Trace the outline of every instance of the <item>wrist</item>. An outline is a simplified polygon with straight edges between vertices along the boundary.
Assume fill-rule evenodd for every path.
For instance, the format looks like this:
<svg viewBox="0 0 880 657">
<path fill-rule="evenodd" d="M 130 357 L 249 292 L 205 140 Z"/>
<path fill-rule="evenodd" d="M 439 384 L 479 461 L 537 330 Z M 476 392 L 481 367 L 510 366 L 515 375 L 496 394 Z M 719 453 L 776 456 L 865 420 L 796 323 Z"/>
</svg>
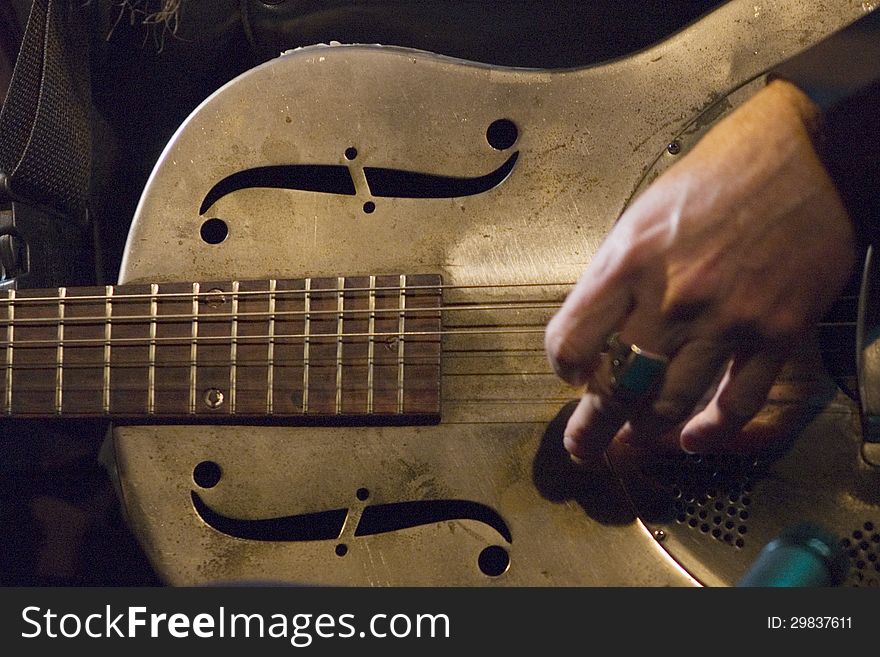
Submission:
<svg viewBox="0 0 880 657">
<path fill-rule="evenodd" d="M 788 110 L 796 115 L 814 143 L 815 145 L 821 136 L 822 115 L 820 107 L 801 89 L 790 81 L 776 78 L 770 81 L 762 92 L 773 96 L 777 104 L 784 105 Z"/>
<path fill-rule="evenodd" d="M 860 245 L 880 244 L 880 195 L 877 191 L 877 182 L 880 178 L 880 101 L 880 11 L 874 11 L 804 52 L 775 67 L 768 75 L 776 94 L 785 95 L 799 110 L 806 109 L 806 123 L 815 149 L 833 183 L 853 223 Z M 812 107 L 804 102 L 804 97 L 813 103 Z"/>
</svg>

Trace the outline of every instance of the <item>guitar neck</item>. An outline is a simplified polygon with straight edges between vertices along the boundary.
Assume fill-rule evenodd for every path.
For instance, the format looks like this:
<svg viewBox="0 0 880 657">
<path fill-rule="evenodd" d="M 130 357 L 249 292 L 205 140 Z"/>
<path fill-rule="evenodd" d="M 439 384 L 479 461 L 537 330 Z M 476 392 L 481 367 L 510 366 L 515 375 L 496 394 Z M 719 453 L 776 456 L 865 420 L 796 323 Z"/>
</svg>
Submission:
<svg viewBox="0 0 880 657">
<path fill-rule="evenodd" d="M 390 422 L 439 420 L 441 283 L 438 275 L 386 275 L 330 278 L 111 286 L 8 291 L 0 294 L 0 408 L 8 417 L 99 417 L 166 420 L 278 418 L 284 420 L 334 418 L 340 420 Z"/>
</svg>

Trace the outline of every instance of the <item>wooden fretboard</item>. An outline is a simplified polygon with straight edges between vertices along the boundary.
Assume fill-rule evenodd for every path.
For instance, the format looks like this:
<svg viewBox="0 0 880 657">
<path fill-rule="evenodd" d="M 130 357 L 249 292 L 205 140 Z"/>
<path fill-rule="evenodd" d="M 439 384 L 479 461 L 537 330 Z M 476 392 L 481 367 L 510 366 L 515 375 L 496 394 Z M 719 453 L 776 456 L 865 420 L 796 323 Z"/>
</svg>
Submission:
<svg viewBox="0 0 880 657">
<path fill-rule="evenodd" d="M 439 275 L 383 275 L 336 278 L 135 285 L 8 291 L 0 293 L 0 408 L 6 416 L 39 417 L 69 416 L 159 419 L 242 418 L 389 420 L 440 420 L 440 328 L 441 284 Z"/>
</svg>

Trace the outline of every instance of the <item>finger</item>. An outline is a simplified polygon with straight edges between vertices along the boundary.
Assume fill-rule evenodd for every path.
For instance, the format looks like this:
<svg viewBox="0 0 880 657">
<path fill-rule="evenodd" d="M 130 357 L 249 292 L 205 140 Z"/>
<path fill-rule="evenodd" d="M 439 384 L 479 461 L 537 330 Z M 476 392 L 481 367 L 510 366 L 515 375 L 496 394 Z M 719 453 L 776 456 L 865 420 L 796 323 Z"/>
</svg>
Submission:
<svg viewBox="0 0 880 657">
<path fill-rule="evenodd" d="M 564 445 L 572 455 L 582 460 L 592 460 L 601 454 L 629 418 L 640 413 L 643 406 L 650 404 L 659 387 L 666 364 L 665 359 L 649 354 L 624 341 L 616 340 L 614 344 L 606 343 L 608 349 L 600 354 L 599 365 L 589 379 L 586 392 L 569 419 L 564 434 Z"/>
<path fill-rule="evenodd" d="M 632 306 L 630 286 L 622 281 L 618 275 L 603 264 L 604 256 L 591 263 L 554 317 L 548 323 L 545 334 L 545 348 L 549 361 L 559 377 L 573 385 L 583 385 L 599 363 L 598 356 L 605 346 L 608 335 L 620 325 Z"/>
<path fill-rule="evenodd" d="M 594 462 L 602 458 L 603 452 L 611 439 L 626 420 L 627 410 L 626 406 L 613 398 L 591 392 L 586 392 L 569 418 L 564 432 L 563 443 L 566 450 L 575 458 L 587 462 Z"/>
<path fill-rule="evenodd" d="M 785 360 L 783 355 L 763 351 L 749 356 L 734 357 L 714 396 L 705 409 L 696 415 L 686 424 L 681 435 L 681 446 L 686 451 L 694 453 L 728 451 L 749 447 L 738 442 L 738 436 L 743 428 L 764 406 L 769 392 Z"/>
<path fill-rule="evenodd" d="M 706 340 L 695 340 L 684 345 L 668 364 L 662 384 L 653 400 L 634 411 L 628 421 L 616 436 L 616 440 L 635 446 L 671 449 L 680 449 L 679 437 L 683 422 L 690 418 L 698 404 L 706 398 L 718 380 L 728 356 L 724 346 L 714 341 Z"/>
</svg>

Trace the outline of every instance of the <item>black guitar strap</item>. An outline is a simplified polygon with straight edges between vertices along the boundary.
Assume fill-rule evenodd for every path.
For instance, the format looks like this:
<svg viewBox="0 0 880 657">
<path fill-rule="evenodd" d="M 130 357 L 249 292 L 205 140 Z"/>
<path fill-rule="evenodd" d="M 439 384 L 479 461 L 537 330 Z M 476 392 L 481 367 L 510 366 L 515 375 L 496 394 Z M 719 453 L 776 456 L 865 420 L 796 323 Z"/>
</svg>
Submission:
<svg viewBox="0 0 880 657">
<path fill-rule="evenodd" d="M 0 113 L 0 195 L 71 218 L 83 218 L 90 186 L 92 148 L 87 32 L 81 22 L 86 12 L 72 8 L 66 0 L 33 0 L 22 42 L 5 102 Z"/>
</svg>

